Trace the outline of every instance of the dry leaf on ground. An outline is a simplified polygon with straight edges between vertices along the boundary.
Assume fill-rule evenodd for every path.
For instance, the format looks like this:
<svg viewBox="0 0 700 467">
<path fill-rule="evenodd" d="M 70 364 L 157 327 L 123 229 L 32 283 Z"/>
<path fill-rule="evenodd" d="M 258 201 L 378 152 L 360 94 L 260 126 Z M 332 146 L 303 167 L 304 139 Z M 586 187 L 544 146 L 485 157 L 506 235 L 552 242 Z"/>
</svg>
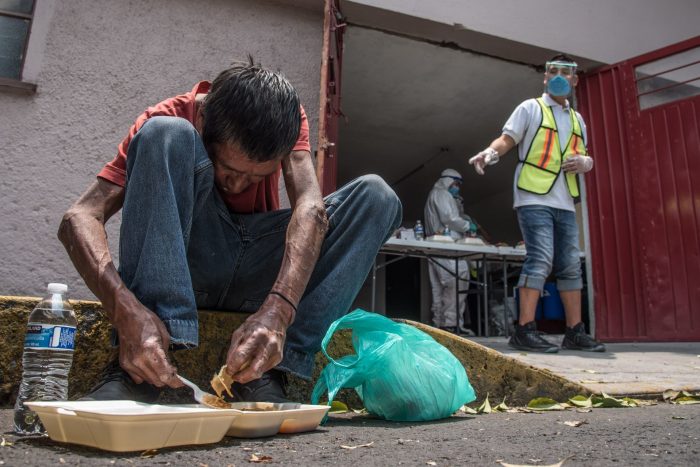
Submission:
<svg viewBox="0 0 700 467">
<path fill-rule="evenodd" d="M 271 456 L 263 455 L 252 454 L 249 460 L 248 461 L 252 463 L 269 463 L 273 460 Z"/>
<path fill-rule="evenodd" d="M 489 393 L 487 393 L 486 397 L 482 404 L 476 409 L 479 414 L 483 413 L 487 413 L 488 414 L 492 412 L 492 409 L 489 400 Z"/>
<path fill-rule="evenodd" d="M 663 392 L 662 396 L 664 401 L 668 400 L 672 400 L 679 396 L 680 395 L 680 391 L 672 390 L 673 389 L 668 389 Z"/>
<path fill-rule="evenodd" d="M 145 458 L 151 458 L 155 456 L 158 452 L 157 449 L 148 449 L 150 450 L 143 451 L 140 456 L 140 457 Z"/>
<path fill-rule="evenodd" d="M 528 464 L 512 464 L 500 461 L 497 461 L 504 467 L 561 467 L 563 464 L 568 458 L 567 458 L 555 464 L 543 465 L 545 464 L 534 464 L 536 465 Z"/>
<path fill-rule="evenodd" d="M 352 450 L 363 447 L 369 447 L 373 445 L 374 443 L 375 442 L 370 442 L 370 443 L 352 446 L 345 445 L 341 445 L 340 448 L 350 450 Z"/>
<path fill-rule="evenodd" d="M 582 425 L 587 423 L 587 421 L 583 420 L 576 420 L 572 421 L 567 421 L 563 422 L 565 425 L 573 427 L 578 427 Z"/>
<path fill-rule="evenodd" d="M 348 406 L 344 403 L 340 401 L 336 401 L 334 400 L 331 404 L 331 409 L 330 407 L 329 413 L 334 413 L 338 414 L 345 413 L 349 412 Z"/>
</svg>

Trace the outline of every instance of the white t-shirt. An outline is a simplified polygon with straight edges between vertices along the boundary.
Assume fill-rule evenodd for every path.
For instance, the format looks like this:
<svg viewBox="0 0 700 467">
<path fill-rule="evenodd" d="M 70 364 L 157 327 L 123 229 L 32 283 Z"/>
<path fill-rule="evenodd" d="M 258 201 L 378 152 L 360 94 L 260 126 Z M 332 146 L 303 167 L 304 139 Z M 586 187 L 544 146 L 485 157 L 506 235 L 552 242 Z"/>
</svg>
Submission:
<svg viewBox="0 0 700 467">
<path fill-rule="evenodd" d="M 541 121 L 541 108 L 535 99 L 528 99 L 520 104 L 513 112 L 503 127 L 502 133 L 511 137 L 518 146 L 518 155 L 520 162 L 525 160 L 531 143 L 535 136 Z M 516 170 L 513 184 L 514 200 L 513 208 L 530 205 L 543 205 L 565 210 L 575 211 L 573 199 L 568 191 L 563 170 L 558 176 L 550 192 L 544 195 L 540 195 L 517 189 L 517 183 L 523 164 L 518 164 Z M 564 149 L 571 135 L 572 130 L 569 109 L 569 102 L 563 107 L 545 93 L 542 97 L 546 105 L 550 105 L 557 126 L 560 149 Z M 584 142 L 585 144 L 587 140 L 585 124 L 580 114 L 575 112 L 581 126 Z"/>
</svg>

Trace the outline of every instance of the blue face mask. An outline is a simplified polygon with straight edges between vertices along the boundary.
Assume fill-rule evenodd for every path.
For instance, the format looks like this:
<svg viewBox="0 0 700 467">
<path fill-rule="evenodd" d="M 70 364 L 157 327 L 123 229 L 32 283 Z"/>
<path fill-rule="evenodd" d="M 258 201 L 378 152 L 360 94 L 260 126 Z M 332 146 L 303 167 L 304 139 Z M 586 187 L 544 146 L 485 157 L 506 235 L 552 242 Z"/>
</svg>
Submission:
<svg viewBox="0 0 700 467">
<path fill-rule="evenodd" d="M 571 91 L 571 86 L 568 80 L 561 75 L 557 75 L 547 81 L 547 90 L 550 95 L 558 97 L 564 97 L 569 95 Z"/>
<path fill-rule="evenodd" d="M 456 198 L 459 196 L 460 188 L 456 186 L 453 185 L 448 188 L 449 193 L 455 198 Z"/>
</svg>

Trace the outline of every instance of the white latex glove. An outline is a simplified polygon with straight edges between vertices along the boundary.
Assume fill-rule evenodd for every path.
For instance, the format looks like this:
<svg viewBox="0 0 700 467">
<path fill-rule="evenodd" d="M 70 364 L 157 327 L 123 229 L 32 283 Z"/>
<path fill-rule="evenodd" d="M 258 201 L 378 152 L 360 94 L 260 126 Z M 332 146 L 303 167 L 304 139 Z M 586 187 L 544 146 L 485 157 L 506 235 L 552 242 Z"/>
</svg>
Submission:
<svg viewBox="0 0 700 467">
<path fill-rule="evenodd" d="M 561 168 L 566 172 L 570 172 L 578 174 L 582 174 L 590 171 L 593 167 L 593 159 L 590 157 L 582 155 L 573 155 L 566 159 L 563 163 Z"/>
<path fill-rule="evenodd" d="M 497 151 L 490 147 L 489 147 L 469 159 L 469 164 L 473 165 L 476 172 L 480 175 L 484 175 L 486 166 L 496 164 L 499 160 L 499 156 Z"/>
</svg>

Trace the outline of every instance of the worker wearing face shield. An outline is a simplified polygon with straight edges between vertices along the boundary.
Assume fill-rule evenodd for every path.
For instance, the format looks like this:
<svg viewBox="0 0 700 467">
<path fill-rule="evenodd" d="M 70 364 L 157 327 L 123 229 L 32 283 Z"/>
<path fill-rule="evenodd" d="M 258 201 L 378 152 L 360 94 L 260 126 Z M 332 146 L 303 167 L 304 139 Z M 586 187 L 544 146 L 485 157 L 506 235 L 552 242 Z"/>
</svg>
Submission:
<svg viewBox="0 0 700 467">
<path fill-rule="evenodd" d="M 543 338 L 537 331 L 534 319 L 537 304 L 547 277 L 553 270 L 565 310 L 567 327 L 562 347 L 567 349 L 599 352 L 605 350 L 605 346 L 588 335 L 581 319 L 581 290 L 583 285 L 580 263 L 579 238 L 574 204 L 579 195 L 578 177 L 593 169 L 593 160 L 586 150 L 586 128 L 582 116 L 573 109 L 567 97 L 572 96 L 578 82 L 576 62 L 565 55 L 557 55 L 546 63 L 544 78 L 545 91 L 540 98 L 526 100 L 516 108 L 504 126 L 500 137 L 496 139 L 485 149 L 469 160 L 478 174 L 483 175 L 486 167 L 495 163 L 517 144 L 519 161 L 513 182 L 514 204 L 527 252 L 526 259 L 518 283 L 520 298 L 519 321 L 514 334 L 509 341 L 510 346 L 521 350 L 551 353 L 559 351 L 559 347 Z"/>
<path fill-rule="evenodd" d="M 470 230 L 470 222 L 468 216 L 464 216 L 459 204 L 460 194 L 460 189 L 463 179 L 459 172 L 453 169 L 444 169 L 427 197 L 424 212 L 426 235 L 450 235 L 453 239 L 457 239 Z M 437 327 L 452 332 L 473 335 L 472 331 L 464 326 L 464 315 L 466 299 L 464 294 L 460 294 L 458 303 L 456 296 L 457 281 L 454 275 L 456 261 L 448 259 L 432 259 L 429 264 L 429 273 L 432 295 L 432 304 L 431 309 L 433 324 Z M 469 277 L 469 263 L 465 260 L 458 260 L 458 274 L 461 279 L 466 281 Z"/>
</svg>

